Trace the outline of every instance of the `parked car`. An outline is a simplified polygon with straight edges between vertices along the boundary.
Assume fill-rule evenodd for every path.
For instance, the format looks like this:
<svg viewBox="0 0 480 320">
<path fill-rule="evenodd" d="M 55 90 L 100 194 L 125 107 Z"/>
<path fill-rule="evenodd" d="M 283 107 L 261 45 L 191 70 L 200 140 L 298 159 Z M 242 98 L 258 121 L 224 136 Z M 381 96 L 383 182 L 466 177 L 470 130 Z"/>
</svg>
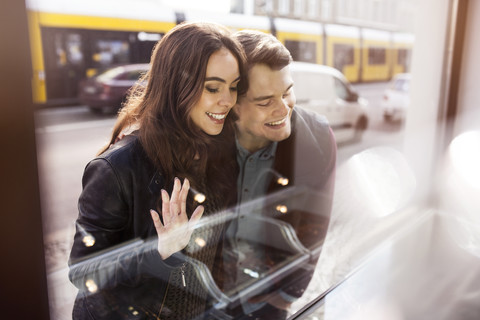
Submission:
<svg viewBox="0 0 480 320">
<path fill-rule="evenodd" d="M 360 140 L 368 124 L 367 108 L 368 104 L 367 100 L 359 96 L 348 81 L 340 71 L 331 67 L 315 64 L 300 62 L 294 62 L 290 64 L 290 68 L 295 85 L 295 93 L 297 100 L 297 104 L 302 107 L 315 111 L 325 116 L 328 120 L 334 132 L 337 142 L 344 142 L 348 140 Z"/>
<path fill-rule="evenodd" d="M 119 110 L 126 97 L 129 90 L 149 68 L 150 64 L 130 64 L 111 68 L 95 76 L 86 79 L 80 82 L 79 93 L 79 102 L 86 105 L 94 112 L 115 112 Z"/>
<path fill-rule="evenodd" d="M 411 74 L 407 73 L 401 73 L 394 76 L 390 83 L 388 88 L 384 92 L 382 103 L 382 107 L 384 120 L 390 122 L 403 120 L 405 117 L 406 111 L 410 101 L 409 95 L 409 91 L 411 76 Z"/>
</svg>

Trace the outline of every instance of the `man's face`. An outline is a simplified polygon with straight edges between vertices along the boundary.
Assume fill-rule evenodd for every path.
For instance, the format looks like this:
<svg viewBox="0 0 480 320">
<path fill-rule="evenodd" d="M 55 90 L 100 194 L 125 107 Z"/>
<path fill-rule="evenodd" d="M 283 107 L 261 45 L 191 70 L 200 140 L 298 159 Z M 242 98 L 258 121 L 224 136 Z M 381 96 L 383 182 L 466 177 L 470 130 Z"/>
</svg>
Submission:
<svg viewBox="0 0 480 320">
<path fill-rule="evenodd" d="M 237 129 L 239 142 L 248 151 L 253 152 L 264 147 L 273 141 L 281 141 L 286 139 L 290 136 L 291 130 L 291 124 L 290 120 L 296 100 L 293 90 L 293 82 L 288 65 L 281 70 L 272 70 L 267 65 L 261 64 L 257 64 L 252 67 L 248 73 L 249 83 L 249 88 L 247 92 L 244 96 L 238 98 L 237 104 L 233 107 L 238 116 Z"/>
</svg>

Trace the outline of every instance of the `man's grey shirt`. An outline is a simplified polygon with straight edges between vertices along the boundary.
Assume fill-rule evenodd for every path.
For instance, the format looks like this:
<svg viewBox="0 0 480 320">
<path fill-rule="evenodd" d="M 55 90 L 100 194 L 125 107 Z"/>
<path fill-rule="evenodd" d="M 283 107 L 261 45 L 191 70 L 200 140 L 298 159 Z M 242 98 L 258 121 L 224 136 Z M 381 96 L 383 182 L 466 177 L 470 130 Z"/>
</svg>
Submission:
<svg viewBox="0 0 480 320">
<path fill-rule="evenodd" d="M 274 173 L 272 169 L 274 162 L 278 142 L 272 142 L 267 146 L 253 153 L 251 153 L 240 145 L 237 138 L 236 142 L 237 150 L 237 160 L 239 167 L 239 174 L 237 180 L 238 199 L 238 204 L 246 203 L 251 200 L 265 195 L 271 179 L 275 177 Z"/>
</svg>

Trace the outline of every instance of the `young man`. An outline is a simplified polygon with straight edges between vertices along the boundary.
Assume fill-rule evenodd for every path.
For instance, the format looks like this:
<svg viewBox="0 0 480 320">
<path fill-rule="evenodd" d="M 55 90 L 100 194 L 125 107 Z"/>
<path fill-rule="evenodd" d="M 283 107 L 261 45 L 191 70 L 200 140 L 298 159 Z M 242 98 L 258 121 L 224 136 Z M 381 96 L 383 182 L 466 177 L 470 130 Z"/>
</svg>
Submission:
<svg viewBox="0 0 480 320">
<path fill-rule="evenodd" d="M 269 215 L 288 223 L 292 226 L 303 245 L 308 249 L 317 248 L 324 238 L 332 205 L 336 152 L 335 139 L 326 119 L 322 116 L 295 106 L 294 84 L 289 68 L 292 59 L 290 53 L 274 36 L 256 31 L 244 30 L 234 34 L 244 48 L 247 58 L 248 81 L 246 93 L 238 98 L 234 110 L 238 117 L 236 125 L 237 161 L 239 165 L 238 188 L 237 192 L 239 204 L 244 204 L 253 199 L 274 194 L 282 189 L 295 187 L 303 191 L 296 201 L 292 200 L 289 206 L 296 210 L 282 206 L 289 212 L 283 215 L 271 214 L 274 208 L 279 208 L 275 203 L 263 210 L 263 214 Z M 244 318 L 266 318 L 277 319 L 286 318 L 289 305 L 302 295 L 311 278 L 313 271 L 301 272 L 285 278 L 255 297 L 243 302 Z M 273 259 L 270 252 L 255 252 L 267 263 Z M 239 225 L 234 223 L 228 232 L 238 232 Z M 312 265 L 316 264 L 318 254 L 313 260 Z M 272 230 L 265 230 L 266 237 Z"/>
</svg>

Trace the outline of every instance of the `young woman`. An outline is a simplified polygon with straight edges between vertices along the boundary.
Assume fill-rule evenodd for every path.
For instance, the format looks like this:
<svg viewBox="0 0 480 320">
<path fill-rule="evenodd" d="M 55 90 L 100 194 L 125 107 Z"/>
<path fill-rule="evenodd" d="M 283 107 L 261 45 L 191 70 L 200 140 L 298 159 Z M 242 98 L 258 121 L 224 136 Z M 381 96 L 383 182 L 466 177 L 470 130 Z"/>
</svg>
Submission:
<svg viewBox="0 0 480 320">
<path fill-rule="evenodd" d="M 227 29 L 215 24 L 201 23 L 187 23 L 176 26 L 159 41 L 152 55 L 151 68 L 145 77 L 146 87 L 138 86 L 121 112 L 113 131 L 110 146 L 87 165 L 83 178 L 83 190 L 79 199 L 79 214 L 74 242 L 70 258 L 70 279 L 79 289 L 73 312 L 73 319 L 122 319 L 132 317 L 140 319 L 190 319 L 204 313 L 207 300 L 206 293 L 195 279 L 195 271 L 185 256 L 201 261 L 214 273 L 216 254 L 222 244 L 223 228 L 219 226 L 202 232 L 193 228 L 202 215 L 211 214 L 234 203 L 236 195 L 232 193 L 236 182 L 235 147 L 233 142 L 225 137 L 232 137 L 233 121 L 228 114 L 236 101 L 238 83 L 243 80 L 244 54 L 240 46 L 230 35 Z M 190 186 L 207 197 L 200 207 L 194 203 Z M 113 145 L 118 135 L 135 127 L 135 131 Z M 207 244 L 198 249 L 194 240 L 200 238 Z M 136 238 L 142 241 L 132 243 Z"/>
</svg>

